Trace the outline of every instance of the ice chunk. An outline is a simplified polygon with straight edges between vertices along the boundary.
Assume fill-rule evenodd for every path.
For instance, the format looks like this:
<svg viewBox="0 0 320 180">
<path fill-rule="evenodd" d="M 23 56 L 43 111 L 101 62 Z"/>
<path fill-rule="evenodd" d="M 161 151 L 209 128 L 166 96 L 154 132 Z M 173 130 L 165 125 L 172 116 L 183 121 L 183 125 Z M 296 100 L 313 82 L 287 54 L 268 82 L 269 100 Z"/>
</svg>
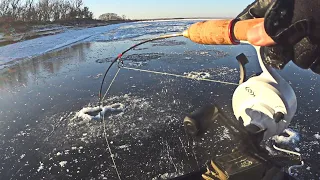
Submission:
<svg viewBox="0 0 320 180">
<path fill-rule="evenodd" d="M 22 154 L 20 157 L 20 159 L 23 159 L 25 156 L 25 154 Z"/>
<path fill-rule="evenodd" d="M 129 145 L 127 144 L 125 145 L 123 145 L 119 146 L 119 149 L 124 149 L 129 147 Z"/>
<path fill-rule="evenodd" d="M 62 161 L 59 163 L 60 167 L 65 167 L 65 166 L 67 163 L 67 161 Z"/>
<path fill-rule="evenodd" d="M 44 165 L 41 161 L 40 164 L 40 165 L 37 170 L 39 172 L 44 169 Z"/>
</svg>

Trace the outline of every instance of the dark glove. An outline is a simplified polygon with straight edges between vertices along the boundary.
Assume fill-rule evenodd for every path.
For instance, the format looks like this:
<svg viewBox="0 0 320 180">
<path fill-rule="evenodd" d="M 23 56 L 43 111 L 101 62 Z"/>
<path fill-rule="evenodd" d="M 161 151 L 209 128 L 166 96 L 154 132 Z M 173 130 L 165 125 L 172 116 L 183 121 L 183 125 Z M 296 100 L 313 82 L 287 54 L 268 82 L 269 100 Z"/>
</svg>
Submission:
<svg viewBox="0 0 320 180">
<path fill-rule="evenodd" d="M 283 172 L 278 169 L 279 168 L 274 167 L 272 168 L 266 172 L 266 173 L 262 180 L 294 180 L 296 179 Z"/>
<path fill-rule="evenodd" d="M 262 47 L 262 55 L 265 62 L 276 68 L 281 69 L 291 60 L 300 67 L 304 69 L 310 69 L 319 74 L 320 74 L 320 20 L 317 20 L 320 15 L 320 1 L 318 0 L 257 0 L 251 4 L 242 12 L 236 17 L 241 20 L 255 18 L 265 18 L 264 25 L 267 33 L 277 44 L 276 46 Z"/>
</svg>

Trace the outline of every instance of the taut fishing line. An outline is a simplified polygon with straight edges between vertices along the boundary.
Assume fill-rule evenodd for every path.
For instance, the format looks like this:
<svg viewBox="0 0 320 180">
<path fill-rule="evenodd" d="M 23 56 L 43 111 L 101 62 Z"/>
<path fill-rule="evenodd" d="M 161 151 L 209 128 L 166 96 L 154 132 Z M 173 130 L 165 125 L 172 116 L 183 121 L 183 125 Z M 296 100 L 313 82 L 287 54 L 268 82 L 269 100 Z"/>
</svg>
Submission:
<svg viewBox="0 0 320 180">
<path fill-rule="evenodd" d="M 99 106 L 103 105 L 102 104 L 102 102 L 105 96 L 102 95 L 103 85 L 105 81 L 105 79 L 112 66 L 118 61 L 120 61 L 117 63 L 121 63 L 121 59 L 123 55 L 127 53 L 129 51 L 143 44 L 154 41 L 158 40 L 171 38 L 176 37 L 183 36 L 183 34 L 181 32 L 180 34 L 176 34 L 166 35 L 150 39 L 146 40 L 132 46 L 121 53 L 113 60 L 109 66 L 104 74 L 103 78 L 99 92 Z"/>
</svg>

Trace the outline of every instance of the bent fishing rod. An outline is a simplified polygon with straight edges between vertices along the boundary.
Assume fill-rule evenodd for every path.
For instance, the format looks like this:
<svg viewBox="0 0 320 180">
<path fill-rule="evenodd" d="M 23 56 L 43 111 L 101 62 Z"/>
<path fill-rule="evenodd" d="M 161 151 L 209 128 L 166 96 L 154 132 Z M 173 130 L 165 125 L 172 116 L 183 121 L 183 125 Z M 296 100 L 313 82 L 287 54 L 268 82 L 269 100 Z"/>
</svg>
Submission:
<svg viewBox="0 0 320 180">
<path fill-rule="evenodd" d="M 175 34 L 171 34 L 158 37 L 146 40 L 132 46 L 121 53 L 116 57 L 111 62 L 104 74 L 101 85 L 99 91 L 99 106 L 101 106 L 104 97 L 102 93 L 104 84 L 106 77 L 110 70 L 113 65 L 117 62 L 119 67 L 123 63 L 122 59 L 121 59 L 123 55 L 137 47 L 149 42 L 171 38 L 183 36 L 190 39 L 192 41 L 199 44 L 212 45 L 235 45 L 240 44 L 240 41 L 246 41 L 247 39 L 246 32 L 247 34 L 248 29 L 261 22 L 263 22 L 264 18 L 258 18 L 256 19 L 238 21 L 234 19 L 232 20 L 212 20 L 201 22 L 196 23 L 190 26 L 188 29 L 181 33 Z"/>
</svg>

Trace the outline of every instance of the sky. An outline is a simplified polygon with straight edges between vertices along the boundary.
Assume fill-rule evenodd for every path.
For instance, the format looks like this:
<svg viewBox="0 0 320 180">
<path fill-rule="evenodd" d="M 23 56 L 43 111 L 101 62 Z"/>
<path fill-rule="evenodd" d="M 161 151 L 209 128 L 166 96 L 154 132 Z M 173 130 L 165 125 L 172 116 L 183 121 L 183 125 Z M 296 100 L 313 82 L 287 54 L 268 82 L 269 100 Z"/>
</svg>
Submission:
<svg viewBox="0 0 320 180">
<path fill-rule="evenodd" d="M 191 17 L 234 17 L 243 10 L 246 6 L 255 0 L 83 0 L 84 5 L 88 6 L 90 10 L 94 13 L 95 18 L 104 13 L 115 13 L 119 15 L 125 15 L 131 19 L 140 19 L 163 18 L 173 18 L 182 17 L 186 18 Z"/>
</svg>

